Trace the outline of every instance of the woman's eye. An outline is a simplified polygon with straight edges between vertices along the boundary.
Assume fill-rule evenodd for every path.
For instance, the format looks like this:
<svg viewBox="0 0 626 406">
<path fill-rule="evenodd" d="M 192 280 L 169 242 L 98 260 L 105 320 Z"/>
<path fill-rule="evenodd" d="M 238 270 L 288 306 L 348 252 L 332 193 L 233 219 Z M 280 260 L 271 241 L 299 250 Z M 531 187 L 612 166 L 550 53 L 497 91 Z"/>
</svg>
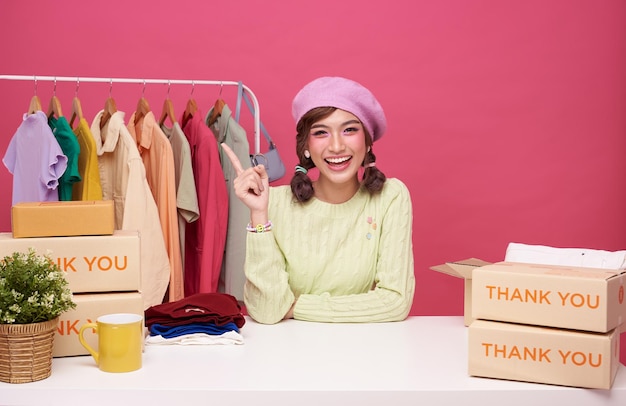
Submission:
<svg viewBox="0 0 626 406">
<path fill-rule="evenodd" d="M 319 131 L 315 131 L 310 135 L 317 137 L 323 136 L 327 134 L 327 132 L 322 130 L 317 130 Z"/>
<path fill-rule="evenodd" d="M 345 133 L 351 133 L 358 132 L 359 130 L 358 128 L 354 127 L 349 127 L 344 130 Z"/>
</svg>

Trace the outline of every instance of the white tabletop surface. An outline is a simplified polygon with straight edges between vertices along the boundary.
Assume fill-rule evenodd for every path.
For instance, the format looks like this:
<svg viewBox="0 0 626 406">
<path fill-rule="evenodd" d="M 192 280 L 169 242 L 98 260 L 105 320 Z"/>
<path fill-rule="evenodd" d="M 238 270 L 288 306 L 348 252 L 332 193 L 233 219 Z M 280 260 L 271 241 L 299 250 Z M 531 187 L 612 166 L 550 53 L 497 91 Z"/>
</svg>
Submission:
<svg viewBox="0 0 626 406">
<path fill-rule="evenodd" d="M 241 331 L 245 341 L 244 345 L 182 346 L 146 346 L 141 370 L 119 374 L 100 372 L 91 356 L 54 358 L 51 376 L 45 380 L 24 384 L 9 384 L 0 382 L 0 405 L 192 405 L 322 405 L 442 405 L 446 404 L 528 406 L 551 405 L 626 405 L 626 366 L 620 365 L 612 390 L 596 390 L 472 377 L 467 375 L 467 330 L 462 317 L 417 316 L 398 323 L 338 324 L 313 323 L 290 320 L 274 325 L 262 325 L 248 319 Z"/>
</svg>

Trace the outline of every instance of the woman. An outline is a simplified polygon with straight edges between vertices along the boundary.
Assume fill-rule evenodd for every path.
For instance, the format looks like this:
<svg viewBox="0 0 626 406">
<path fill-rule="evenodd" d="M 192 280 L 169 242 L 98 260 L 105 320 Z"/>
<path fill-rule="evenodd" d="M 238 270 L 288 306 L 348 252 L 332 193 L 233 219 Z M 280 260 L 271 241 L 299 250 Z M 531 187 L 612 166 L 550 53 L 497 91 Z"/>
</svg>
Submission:
<svg viewBox="0 0 626 406">
<path fill-rule="evenodd" d="M 322 77 L 306 85 L 294 98 L 292 108 L 297 127 L 296 151 L 299 161 L 290 186 L 269 187 L 268 177 L 264 167 L 260 165 L 244 170 L 232 151 L 223 145 L 238 174 L 234 184 L 236 194 L 250 210 L 246 252 L 244 301 L 250 316 L 260 323 L 275 323 L 288 318 L 325 322 L 378 322 L 404 320 L 411 308 L 415 285 L 412 246 L 412 207 L 408 189 L 399 179 L 389 179 L 377 168 L 372 146 L 383 134 L 386 128 L 386 119 L 381 106 L 370 91 L 356 82 L 341 77 Z M 308 177 L 308 170 L 315 167 L 320 174 L 314 182 Z M 363 178 L 358 179 L 363 167 Z"/>
</svg>

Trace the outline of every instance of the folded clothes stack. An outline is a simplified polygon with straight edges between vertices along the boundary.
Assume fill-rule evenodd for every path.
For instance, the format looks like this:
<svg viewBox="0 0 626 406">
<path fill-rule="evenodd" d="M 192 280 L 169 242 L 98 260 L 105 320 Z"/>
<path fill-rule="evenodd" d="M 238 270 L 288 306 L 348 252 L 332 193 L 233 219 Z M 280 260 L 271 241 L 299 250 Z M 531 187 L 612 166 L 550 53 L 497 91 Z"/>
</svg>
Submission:
<svg viewBox="0 0 626 406">
<path fill-rule="evenodd" d="M 147 345 L 167 345 L 172 344 L 183 345 L 206 344 L 243 344 L 243 337 L 240 332 L 245 322 L 240 306 L 234 296 L 223 293 L 198 293 L 174 302 L 159 304 L 145 310 L 145 322 L 150 334 L 145 341 Z"/>
</svg>

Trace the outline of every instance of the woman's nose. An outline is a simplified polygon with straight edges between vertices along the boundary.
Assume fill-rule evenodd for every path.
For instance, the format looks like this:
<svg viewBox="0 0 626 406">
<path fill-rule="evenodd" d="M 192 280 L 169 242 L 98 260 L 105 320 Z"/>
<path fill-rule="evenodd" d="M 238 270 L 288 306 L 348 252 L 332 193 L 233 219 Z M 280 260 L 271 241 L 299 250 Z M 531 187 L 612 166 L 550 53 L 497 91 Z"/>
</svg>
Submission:
<svg viewBox="0 0 626 406">
<path fill-rule="evenodd" d="M 329 148 L 331 151 L 336 152 L 342 151 L 345 147 L 345 145 L 343 141 L 343 139 L 340 134 L 333 133 L 331 136 Z"/>
</svg>

